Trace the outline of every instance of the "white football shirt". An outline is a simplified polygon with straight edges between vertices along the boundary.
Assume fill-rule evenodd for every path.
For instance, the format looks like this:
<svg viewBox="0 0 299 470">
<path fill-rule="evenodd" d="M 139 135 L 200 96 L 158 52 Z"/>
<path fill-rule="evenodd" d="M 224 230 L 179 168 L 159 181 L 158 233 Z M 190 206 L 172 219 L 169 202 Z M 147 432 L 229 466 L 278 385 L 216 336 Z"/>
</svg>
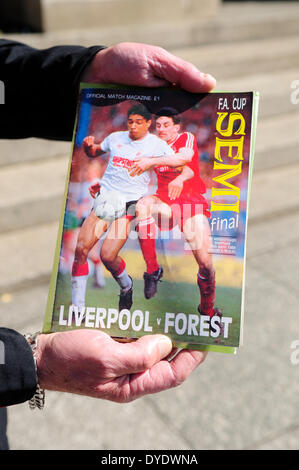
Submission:
<svg viewBox="0 0 299 470">
<path fill-rule="evenodd" d="M 110 153 L 110 158 L 105 172 L 101 180 L 101 186 L 108 191 L 111 190 L 121 191 L 127 202 L 137 200 L 145 195 L 147 192 L 150 181 L 150 172 L 146 171 L 139 176 L 131 177 L 128 172 L 136 159 L 143 157 L 154 157 L 170 155 L 174 154 L 173 149 L 164 141 L 155 135 L 150 133 L 140 140 L 132 140 L 129 136 L 129 131 L 114 132 L 109 135 L 102 141 L 101 146 L 102 151 Z"/>
</svg>

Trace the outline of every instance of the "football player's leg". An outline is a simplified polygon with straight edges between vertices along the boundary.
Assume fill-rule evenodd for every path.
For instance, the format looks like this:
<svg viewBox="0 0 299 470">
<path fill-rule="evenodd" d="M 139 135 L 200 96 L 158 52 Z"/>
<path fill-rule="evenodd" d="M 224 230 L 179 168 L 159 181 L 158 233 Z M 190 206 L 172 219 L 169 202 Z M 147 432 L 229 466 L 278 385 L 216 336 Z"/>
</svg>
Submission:
<svg viewBox="0 0 299 470">
<path fill-rule="evenodd" d="M 155 243 L 156 239 L 156 227 L 155 220 L 152 215 L 154 207 L 157 203 L 159 201 L 157 197 L 153 196 L 149 196 L 143 198 L 138 201 L 136 206 L 137 226 L 136 225 L 137 230 L 139 243 L 146 265 L 146 271 L 149 275 L 158 270 L 159 266 L 157 260 Z"/>
<path fill-rule="evenodd" d="M 92 212 L 85 220 L 79 232 L 72 269 L 72 277 L 71 281 L 72 295 L 72 304 L 81 307 L 85 307 L 85 301 L 86 287 L 89 271 L 87 258 L 88 254 L 93 247 L 106 230 L 108 225 L 106 221 L 101 220 Z"/>
<path fill-rule="evenodd" d="M 100 244 L 98 241 L 89 253 L 88 258 L 93 264 L 94 268 L 94 272 L 93 276 L 94 278 L 94 282 L 93 286 L 97 288 L 104 288 L 105 286 L 105 280 L 102 263 L 99 252 L 100 250 Z"/>
<path fill-rule="evenodd" d="M 183 229 L 183 233 L 191 248 L 198 266 L 197 283 L 200 290 L 201 298 L 199 309 L 203 314 L 212 317 L 214 313 L 215 291 L 215 273 L 213 267 L 211 248 L 211 235 L 209 223 L 207 217 L 201 213 L 189 218 L 184 222 Z"/>
<path fill-rule="evenodd" d="M 132 279 L 127 273 L 125 261 L 119 256 L 119 252 L 125 243 L 128 237 L 130 231 L 131 221 L 128 217 L 121 217 L 113 222 L 110 227 L 109 231 L 102 245 L 100 256 L 104 265 L 110 272 L 120 287 L 120 293 L 119 310 L 125 308 L 130 309 L 132 305 L 133 285 Z"/>
<path fill-rule="evenodd" d="M 157 196 L 149 196 L 139 200 L 136 207 L 136 211 L 138 223 L 137 228 L 139 244 L 146 264 L 146 272 L 144 272 L 144 294 L 146 299 L 152 298 L 157 292 L 158 281 L 163 277 L 163 268 L 158 264 L 156 252 L 156 226 L 154 217 L 155 215 L 158 219 L 169 220 L 172 216 L 171 210 L 169 206 L 161 201 Z"/>
</svg>

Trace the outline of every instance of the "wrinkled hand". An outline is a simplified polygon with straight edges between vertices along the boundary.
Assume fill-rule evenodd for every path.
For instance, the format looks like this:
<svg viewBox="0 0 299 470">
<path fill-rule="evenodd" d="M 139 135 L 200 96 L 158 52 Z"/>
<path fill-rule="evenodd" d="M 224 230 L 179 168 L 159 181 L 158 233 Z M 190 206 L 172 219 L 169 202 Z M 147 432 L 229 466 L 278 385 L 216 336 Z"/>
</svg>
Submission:
<svg viewBox="0 0 299 470">
<path fill-rule="evenodd" d="M 168 184 L 168 196 L 170 200 L 172 200 L 176 199 L 180 196 L 183 189 L 183 187 L 184 183 L 180 177 L 181 176 L 178 176 Z"/>
<path fill-rule="evenodd" d="M 89 187 L 89 191 L 92 198 L 95 199 L 97 196 L 100 190 L 101 185 L 100 184 L 99 182 L 98 182 L 94 184 Z"/>
<path fill-rule="evenodd" d="M 143 158 L 137 159 L 134 162 L 131 167 L 129 171 L 130 176 L 132 177 L 141 175 L 143 172 L 148 170 L 152 166 L 152 162 L 150 158 L 144 157 Z"/>
<path fill-rule="evenodd" d="M 175 85 L 193 93 L 208 92 L 215 88 L 216 81 L 211 75 L 202 73 L 192 64 L 167 52 L 164 48 L 138 43 L 121 43 L 99 51 L 86 69 L 81 78 L 82 81 L 96 83 L 116 83 L 139 86 L 156 87 L 161 87 L 175 84 Z"/>
<path fill-rule="evenodd" d="M 206 353 L 198 351 L 180 351 L 171 362 L 163 359 L 172 351 L 172 344 L 170 339 L 162 335 L 145 336 L 132 343 L 118 343 L 103 332 L 88 330 L 74 330 L 66 332 L 62 332 L 39 336 L 36 352 L 37 371 L 40 386 L 46 389 L 72 393 L 124 403 L 129 402 L 144 395 L 159 392 L 180 385 L 188 376 L 206 357 Z"/>
</svg>

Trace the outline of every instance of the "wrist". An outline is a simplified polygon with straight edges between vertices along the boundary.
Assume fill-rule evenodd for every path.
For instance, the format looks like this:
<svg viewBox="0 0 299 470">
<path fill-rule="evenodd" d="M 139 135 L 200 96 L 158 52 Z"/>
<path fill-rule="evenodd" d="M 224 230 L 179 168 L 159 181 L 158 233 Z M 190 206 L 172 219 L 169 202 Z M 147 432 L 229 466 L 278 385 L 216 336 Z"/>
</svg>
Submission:
<svg viewBox="0 0 299 470">
<path fill-rule="evenodd" d="M 50 358 L 46 356 L 48 351 L 49 351 L 52 340 L 56 333 L 51 334 L 43 334 L 39 335 L 36 349 L 35 353 L 36 369 L 38 380 L 38 382 L 42 388 L 51 389 L 51 375 Z"/>
<path fill-rule="evenodd" d="M 94 83 L 103 83 L 107 82 L 108 77 L 105 77 L 105 73 L 107 61 L 107 53 L 109 56 L 110 48 L 104 48 L 97 52 L 92 60 L 89 64 L 85 69 L 81 77 L 81 82 Z"/>
<path fill-rule="evenodd" d="M 153 168 L 156 167 L 165 165 L 165 157 L 153 157 L 149 160 L 151 160 L 152 166 Z M 163 160 L 164 158 L 164 162 Z"/>
<path fill-rule="evenodd" d="M 186 179 L 184 176 L 185 175 L 180 174 L 175 178 L 174 182 L 175 181 L 178 183 L 184 183 Z"/>
<path fill-rule="evenodd" d="M 38 332 L 34 334 L 29 334 L 25 335 L 25 339 L 26 339 L 31 349 L 33 355 L 37 380 L 37 384 L 36 389 L 33 396 L 29 401 L 29 406 L 32 410 L 37 408 L 41 410 L 44 408 L 45 398 L 45 392 L 41 385 L 39 378 L 38 372 L 37 361 L 37 346 L 39 341 L 40 333 Z"/>
</svg>

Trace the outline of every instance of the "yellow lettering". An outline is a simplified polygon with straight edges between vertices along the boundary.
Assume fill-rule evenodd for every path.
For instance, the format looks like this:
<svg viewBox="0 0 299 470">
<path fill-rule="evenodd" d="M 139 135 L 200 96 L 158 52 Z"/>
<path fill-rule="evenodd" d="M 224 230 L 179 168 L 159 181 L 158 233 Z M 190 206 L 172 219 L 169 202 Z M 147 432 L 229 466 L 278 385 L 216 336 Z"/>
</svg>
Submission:
<svg viewBox="0 0 299 470">
<path fill-rule="evenodd" d="M 231 211 L 239 213 L 239 201 L 238 201 L 234 204 L 215 203 L 214 201 L 211 201 L 211 212 L 214 211 Z"/>
<path fill-rule="evenodd" d="M 236 196 L 238 199 L 240 196 L 240 189 L 227 181 L 227 180 L 236 176 L 241 173 L 242 169 L 242 162 L 240 161 L 237 165 L 233 165 L 223 164 L 216 162 L 214 164 L 214 170 L 231 170 L 227 172 L 213 178 L 213 181 L 217 182 L 231 189 L 219 188 L 212 188 L 212 197 L 219 196 L 224 196 L 229 195 Z"/>
<path fill-rule="evenodd" d="M 241 174 L 242 170 L 242 163 L 241 161 L 236 165 L 223 164 L 215 161 L 214 166 L 214 170 L 230 170 L 222 174 L 213 178 L 213 182 L 214 181 L 221 184 L 227 188 L 212 188 L 212 198 L 219 196 L 235 196 L 238 200 L 240 196 L 240 188 L 228 182 L 227 180 Z M 234 204 L 228 204 L 218 203 L 211 201 L 211 211 L 220 210 L 229 210 L 239 212 L 239 201 Z"/>
<path fill-rule="evenodd" d="M 228 148 L 228 157 L 240 160 L 243 160 L 243 152 L 244 136 L 239 139 L 221 139 L 216 137 L 215 154 L 215 158 L 221 162 L 222 162 L 221 149 L 224 148 Z M 233 156 L 232 152 L 235 147 L 237 150 L 236 154 Z"/>
<path fill-rule="evenodd" d="M 227 112 L 222 113 L 218 112 L 219 117 L 218 118 L 216 124 L 216 130 L 223 136 L 232 136 L 234 123 L 235 121 L 240 120 L 240 125 L 238 129 L 234 134 L 237 135 L 245 135 L 245 120 L 242 114 L 234 112 L 229 115 L 229 120 L 227 128 L 223 130 L 221 126 L 225 118 L 228 114 Z"/>
<path fill-rule="evenodd" d="M 244 144 L 245 128 L 246 123 L 244 118 L 241 113 L 234 112 L 229 115 L 228 120 L 227 129 L 222 128 L 223 123 L 228 114 L 227 112 L 218 112 L 218 118 L 216 124 L 216 130 L 223 138 L 216 137 L 215 152 L 214 170 L 224 170 L 221 174 L 213 178 L 213 181 L 223 186 L 215 188 L 213 186 L 211 197 L 213 198 L 218 197 L 222 198 L 228 196 L 234 197 L 238 200 L 233 203 L 228 203 L 211 201 L 211 211 L 228 211 L 239 212 L 239 208 L 240 188 L 229 182 L 228 180 L 237 176 L 242 173 L 243 148 Z M 238 164 L 234 165 L 223 163 L 223 159 L 226 159 L 231 158 L 235 160 L 239 160 Z M 236 121 L 241 121 L 238 128 L 234 133 L 234 125 Z M 238 139 L 227 138 L 233 135 L 243 135 Z"/>
</svg>

